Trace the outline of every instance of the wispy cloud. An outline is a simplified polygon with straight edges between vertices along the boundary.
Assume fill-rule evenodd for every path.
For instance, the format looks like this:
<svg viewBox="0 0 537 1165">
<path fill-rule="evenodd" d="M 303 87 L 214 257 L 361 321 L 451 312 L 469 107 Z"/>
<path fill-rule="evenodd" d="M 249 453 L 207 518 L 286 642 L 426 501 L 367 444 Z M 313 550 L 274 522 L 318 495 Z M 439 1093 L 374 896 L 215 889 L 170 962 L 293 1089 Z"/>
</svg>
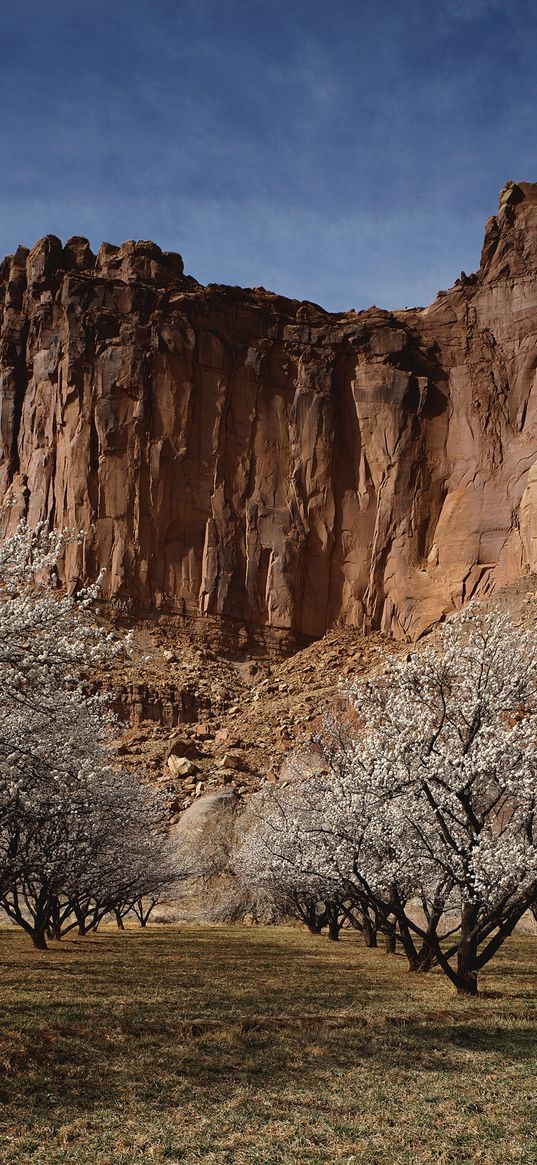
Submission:
<svg viewBox="0 0 537 1165">
<path fill-rule="evenodd" d="M 21 0 L 0 10 L 0 32 L 4 49 L 0 88 L 0 252 L 45 233 L 86 233 L 97 246 L 103 238 L 148 237 L 184 252 L 188 267 L 199 279 L 269 286 L 286 293 L 315 299 L 330 307 L 423 303 L 477 261 L 484 218 L 495 209 L 496 193 L 507 177 L 537 178 L 537 145 L 534 134 L 537 86 L 533 65 L 537 10 L 530 0 L 507 7 L 498 0 L 458 0 L 431 5 L 430 0 L 387 0 L 381 5 L 339 0 L 335 8 L 322 0 L 186 0 L 92 0 L 91 10 L 64 0 Z"/>
</svg>

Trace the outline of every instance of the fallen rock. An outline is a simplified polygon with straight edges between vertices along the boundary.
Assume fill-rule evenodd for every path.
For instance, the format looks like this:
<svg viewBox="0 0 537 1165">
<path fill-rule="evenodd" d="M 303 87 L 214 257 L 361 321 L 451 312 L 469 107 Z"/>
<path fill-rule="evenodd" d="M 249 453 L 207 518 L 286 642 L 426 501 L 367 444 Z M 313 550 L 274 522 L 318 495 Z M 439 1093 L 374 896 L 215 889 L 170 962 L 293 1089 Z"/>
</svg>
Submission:
<svg viewBox="0 0 537 1165">
<path fill-rule="evenodd" d="M 167 760 L 168 767 L 175 777 L 189 777 L 197 772 L 197 767 L 192 761 L 185 757 L 177 756 L 176 754 L 172 753 Z"/>
<path fill-rule="evenodd" d="M 196 737 L 201 740 L 207 740 L 212 739 L 213 733 L 210 727 L 207 723 L 203 722 L 195 725 L 194 728 L 194 732 Z"/>
<path fill-rule="evenodd" d="M 240 770 L 244 764 L 244 758 L 240 753 L 234 752 L 226 752 L 217 762 L 220 767 L 233 770 Z"/>
<path fill-rule="evenodd" d="M 178 662 L 176 653 L 170 650 L 163 650 L 163 657 L 167 663 L 176 663 Z"/>
</svg>

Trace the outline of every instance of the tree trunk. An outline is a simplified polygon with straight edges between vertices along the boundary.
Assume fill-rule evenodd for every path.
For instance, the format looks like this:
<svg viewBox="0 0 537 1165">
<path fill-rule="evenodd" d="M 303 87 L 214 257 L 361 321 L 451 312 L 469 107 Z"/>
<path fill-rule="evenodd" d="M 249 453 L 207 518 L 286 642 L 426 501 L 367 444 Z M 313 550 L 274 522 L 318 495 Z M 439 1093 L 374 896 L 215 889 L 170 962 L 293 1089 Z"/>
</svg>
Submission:
<svg viewBox="0 0 537 1165">
<path fill-rule="evenodd" d="M 418 971 L 419 967 L 417 951 L 405 919 L 403 913 L 399 918 L 399 938 L 409 964 L 409 971 L 414 972 Z"/>
<path fill-rule="evenodd" d="M 417 953 L 417 963 L 416 970 L 421 973 L 429 972 L 432 968 L 435 960 L 433 952 L 430 945 L 427 940 L 425 940 Z"/>
<path fill-rule="evenodd" d="M 57 897 L 53 896 L 50 905 L 50 914 L 48 932 L 49 930 L 49 937 L 54 940 L 61 940 L 61 921 L 60 904 Z"/>
<path fill-rule="evenodd" d="M 79 904 L 75 903 L 73 908 L 77 924 L 77 932 L 79 936 L 84 937 L 87 933 L 86 918 L 87 920 L 87 912 L 82 909 Z"/>
<path fill-rule="evenodd" d="M 140 923 L 142 928 L 146 928 L 152 913 L 157 903 L 157 899 L 150 899 L 148 900 L 149 904 L 144 908 L 144 900 L 139 898 L 134 905 L 133 910 Z"/>
<path fill-rule="evenodd" d="M 308 929 L 311 934 L 316 935 L 321 934 L 323 928 L 328 922 L 326 910 L 318 914 L 315 904 L 300 911 L 300 915 L 306 923 Z"/>
<path fill-rule="evenodd" d="M 47 887 L 43 886 L 39 892 L 33 913 L 34 917 L 34 923 L 31 935 L 33 944 L 36 949 L 43 950 L 48 950 L 46 939 L 47 928 L 51 925 L 52 921 L 51 916 L 51 909 L 54 903 L 54 899 L 51 895 Z"/>
<path fill-rule="evenodd" d="M 337 920 L 330 920 L 328 928 L 328 936 L 331 941 L 339 941 L 339 935 L 340 927 Z"/>
<path fill-rule="evenodd" d="M 396 885 L 392 885 L 390 899 L 387 905 L 387 915 L 395 920 L 390 925 L 394 932 L 398 930 L 397 937 L 407 958 L 410 972 L 417 972 L 418 966 L 417 949 L 411 933 L 405 911 L 406 902 L 401 899 Z"/>
<path fill-rule="evenodd" d="M 477 972 L 477 937 L 473 933 L 475 929 L 478 915 L 478 907 L 473 904 L 465 904 L 462 909 L 461 924 L 461 937 L 457 957 L 457 979 L 456 986 L 458 994 L 476 996 L 478 987 Z"/>
<path fill-rule="evenodd" d="M 476 996 L 478 992 L 477 972 L 464 969 L 460 970 L 460 964 L 458 964 L 458 974 L 457 995 Z"/>
<path fill-rule="evenodd" d="M 376 929 L 368 916 L 364 914 L 362 928 L 363 935 L 365 944 L 367 948 L 378 948 Z"/>
<path fill-rule="evenodd" d="M 385 954 L 396 954 L 396 938 L 395 934 L 390 932 L 385 937 Z"/>
<path fill-rule="evenodd" d="M 115 910 L 114 912 L 118 929 L 123 930 L 125 929 L 122 915 L 121 911 Z"/>
</svg>

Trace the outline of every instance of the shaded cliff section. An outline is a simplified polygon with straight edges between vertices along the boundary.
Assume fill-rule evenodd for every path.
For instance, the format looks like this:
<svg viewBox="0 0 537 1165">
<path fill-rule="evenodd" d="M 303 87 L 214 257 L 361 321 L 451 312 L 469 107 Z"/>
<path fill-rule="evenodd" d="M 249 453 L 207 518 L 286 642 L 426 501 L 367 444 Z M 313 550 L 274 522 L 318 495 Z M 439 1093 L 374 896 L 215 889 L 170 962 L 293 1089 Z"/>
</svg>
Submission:
<svg viewBox="0 0 537 1165">
<path fill-rule="evenodd" d="M 63 245 L 52 235 L 4 260 L 0 267 L 0 492 L 3 534 L 21 519 L 85 531 L 83 544 L 69 548 L 63 571 L 70 588 L 105 568 L 104 596 L 133 614 L 151 610 L 224 619 L 239 635 L 317 637 L 338 624 L 412 640 L 469 599 L 518 578 L 537 563 L 537 185 L 508 183 L 500 197 L 500 211 L 487 225 L 480 272 L 461 278 L 428 308 L 391 313 L 377 308 L 331 315 L 315 304 L 288 300 L 264 290 L 202 285 L 184 274 L 182 258 L 147 242 L 103 245 L 96 257 L 82 237 Z"/>
</svg>

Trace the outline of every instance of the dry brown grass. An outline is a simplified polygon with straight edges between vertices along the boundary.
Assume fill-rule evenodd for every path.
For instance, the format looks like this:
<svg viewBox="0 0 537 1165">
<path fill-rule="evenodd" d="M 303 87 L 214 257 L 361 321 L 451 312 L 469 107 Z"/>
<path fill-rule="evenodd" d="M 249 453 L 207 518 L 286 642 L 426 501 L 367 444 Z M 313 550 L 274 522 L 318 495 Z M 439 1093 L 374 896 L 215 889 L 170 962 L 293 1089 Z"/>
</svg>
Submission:
<svg viewBox="0 0 537 1165">
<path fill-rule="evenodd" d="M 67 941 L 45 955 L 33 951 L 24 936 L 5 930 L 0 933 L 3 1020 L 0 1035 L 0 1165 L 126 1165 L 179 1162 L 194 1165 L 297 1165 L 335 1162 L 360 1165 L 535 1165 L 536 1069 L 534 962 L 537 938 L 512 939 L 483 980 L 484 996 L 469 1001 L 457 999 L 442 976 L 409 976 L 403 960 L 363 949 L 352 934 L 337 945 L 294 929 L 154 928 L 145 933 L 104 931 L 95 938 Z"/>
</svg>

